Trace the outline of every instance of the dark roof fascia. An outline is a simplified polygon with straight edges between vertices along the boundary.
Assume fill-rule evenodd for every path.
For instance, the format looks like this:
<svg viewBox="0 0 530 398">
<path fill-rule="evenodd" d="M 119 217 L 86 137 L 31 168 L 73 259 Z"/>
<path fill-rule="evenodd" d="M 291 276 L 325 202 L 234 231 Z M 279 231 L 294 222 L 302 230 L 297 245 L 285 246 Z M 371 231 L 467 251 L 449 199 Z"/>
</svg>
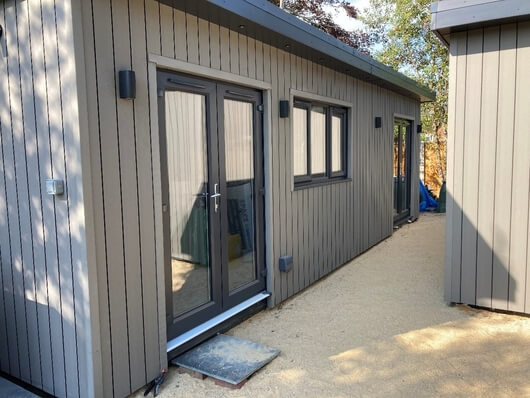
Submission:
<svg viewBox="0 0 530 398">
<path fill-rule="evenodd" d="M 530 0 L 475 0 L 470 2 L 466 2 L 462 0 L 445 0 L 432 3 L 431 8 L 431 28 L 442 41 L 449 46 L 450 34 L 453 33 L 502 24 L 528 20 L 530 19 Z"/>
<path fill-rule="evenodd" d="M 435 93 L 426 87 L 364 54 L 279 8 L 275 6 L 266 0 L 158 0 L 164 3 L 233 30 L 240 31 L 251 37 L 255 38 L 273 46 L 363 80 L 368 81 L 423 102 L 435 100 Z M 244 29 L 240 29 L 240 25 L 244 25 Z"/>
</svg>

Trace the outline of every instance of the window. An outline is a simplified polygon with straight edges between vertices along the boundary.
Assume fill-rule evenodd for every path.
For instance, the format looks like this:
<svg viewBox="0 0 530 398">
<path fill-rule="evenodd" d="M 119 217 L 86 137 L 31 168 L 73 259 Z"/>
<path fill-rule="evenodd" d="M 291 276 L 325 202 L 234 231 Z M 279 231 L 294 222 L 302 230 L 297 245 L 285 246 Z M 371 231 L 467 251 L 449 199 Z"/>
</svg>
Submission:
<svg viewBox="0 0 530 398">
<path fill-rule="evenodd" d="M 293 152 L 295 185 L 303 186 L 321 183 L 336 179 L 342 179 L 346 177 L 347 152 L 346 148 L 347 136 L 346 132 L 347 126 L 347 109 L 318 103 L 295 100 L 293 112 Z"/>
</svg>

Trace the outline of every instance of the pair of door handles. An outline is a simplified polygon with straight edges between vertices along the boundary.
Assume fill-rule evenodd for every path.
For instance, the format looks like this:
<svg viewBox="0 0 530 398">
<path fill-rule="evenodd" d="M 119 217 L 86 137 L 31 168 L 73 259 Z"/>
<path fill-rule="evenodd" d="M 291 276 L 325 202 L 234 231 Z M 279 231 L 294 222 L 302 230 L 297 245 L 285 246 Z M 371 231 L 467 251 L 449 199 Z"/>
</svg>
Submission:
<svg viewBox="0 0 530 398">
<path fill-rule="evenodd" d="M 213 194 L 209 194 L 208 192 L 199 193 L 197 196 L 205 198 L 209 196 L 210 199 L 214 199 L 214 208 L 215 212 L 217 212 L 219 208 L 219 198 L 221 197 L 221 193 L 219 191 L 219 184 L 215 183 L 214 186 L 214 192 Z"/>
</svg>

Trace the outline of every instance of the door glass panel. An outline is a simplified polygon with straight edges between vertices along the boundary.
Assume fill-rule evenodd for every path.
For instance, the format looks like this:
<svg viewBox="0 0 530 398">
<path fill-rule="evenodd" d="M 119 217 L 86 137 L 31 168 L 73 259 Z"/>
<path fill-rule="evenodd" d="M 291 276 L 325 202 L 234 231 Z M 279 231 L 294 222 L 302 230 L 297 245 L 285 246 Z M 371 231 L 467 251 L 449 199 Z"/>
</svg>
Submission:
<svg viewBox="0 0 530 398">
<path fill-rule="evenodd" d="M 399 186 L 398 182 L 399 178 L 398 176 L 399 172 L 399 145 L 400 127 L 397 123 L 394 127 L 394 132 L 393 136 L 394 140 L 393 151 L 393 185 L 394 183 L 393 190 L 393 211 L 394 215 L 398 214 L 398 200 Z"/>
<path fill-rule="evenodd" d="M 224 126 L 227 199 L 227 219 L 228 231 L 227 244 L 229 276 L 229 290 L 231 291 L 256 279 L 256 264 L 254 230 L 254 151 L 253 104 L 246 102 L 224 99 Z"/>
<path fill-rule="evenodd" d="M 331 136 L 331 154 L 332 172 L 338 172 L 342 170 L 342 155 L 341 151 L 342 135 L 342 117 L 333 115 L 332 117 Z"/>
<path fill-rule="evenodd" d="M 211 271 L 209 253 L 208 163 L 207 159 L 206 100 L 204 95 L 174 91 L 165 93 L 166 131 L 166 140 L 168 169 L 171 255 L 172 287 L 173 316 L 176 317 L 211 300 Z"/>
<path fill-rule="evenodd" d="M 297 176 L 308 175 L 307 164 L 308 149 L 307 146 L 307 110 L 305 109 L 295 107 L 293 110 L 293 123 L 294 127 L 293 136 L 294 164 L 294 175 Z"/>
<path fill-rule="evenodd" d="M 401 129 L 400 150 L 401 151 L 400 158 L 400 165 L 399 169 L 400 177 L 400 193 L 401 197 L 400 204 L 400 211 L 406 210 L 407 204 L 407 178 L 408 180 L 407 171 L 407 134 L 408 128 L 402 124 Z"/>
<path fill-rule="evenodd" d="M 322 174 L 326 172 L 326 117 L 324 107 L 313 107 L 311 110 L 311 172 L 313 175 L 318 174 Z"/>
</svg>

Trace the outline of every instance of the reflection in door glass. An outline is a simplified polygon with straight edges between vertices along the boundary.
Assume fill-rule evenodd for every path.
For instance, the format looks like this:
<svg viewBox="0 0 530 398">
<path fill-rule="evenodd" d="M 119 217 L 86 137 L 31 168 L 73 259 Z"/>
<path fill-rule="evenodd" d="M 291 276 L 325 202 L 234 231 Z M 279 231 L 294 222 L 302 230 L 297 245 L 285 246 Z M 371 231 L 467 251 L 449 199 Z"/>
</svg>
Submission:
<svg viewBox="0 0 530 398">
<path fill-rule="evenodd" d="M 407 164 L 407 132 L 408 128 L 404 125 L 402 125 L 401 128 L 400 148 L 401 152 L 400 157 L 400 165 L 399 169 L 400 175 L 400 187 L 401 203 L 401 207 L 400 211 L 405 210 L 407 206 L 407 181 L 408 177 L 407 172 L 408 165 Z"/>
<path fill-rule="evenodd" d="M 399 145 L 400 129 L 400 125 L 396 124 L 394 126 L 394 132 L 393 136 L 394 140 L 393 151 L 393 185 L 394 183 L 393 191 L 394 195 L 393 196 L 393 211 L 394 215 L 398 214 L 398 196 L 399 188 L 398 190 L 399 158 Z"/>
<path fill-rule="evenodd" d="M 209 248 L 208 233 L 208 176 L 206 114 L 205 97 L 202 95 L 176 91 L 165 93 L 166 133 L 169 192 L 169 203 L 170 221 L 173 317 L 181 315 L 211 300 Z"/>
<path fill-rule="evenodd" d="M 229 268 L 229 290 L 231 291 L 256 279 L 256 269 L 254 227 L 254 151 L 253 104 L 246 102 L 224 99 L 224 130 L 226 167 L 228 235 L 227 239 Z"/>
</svg>

